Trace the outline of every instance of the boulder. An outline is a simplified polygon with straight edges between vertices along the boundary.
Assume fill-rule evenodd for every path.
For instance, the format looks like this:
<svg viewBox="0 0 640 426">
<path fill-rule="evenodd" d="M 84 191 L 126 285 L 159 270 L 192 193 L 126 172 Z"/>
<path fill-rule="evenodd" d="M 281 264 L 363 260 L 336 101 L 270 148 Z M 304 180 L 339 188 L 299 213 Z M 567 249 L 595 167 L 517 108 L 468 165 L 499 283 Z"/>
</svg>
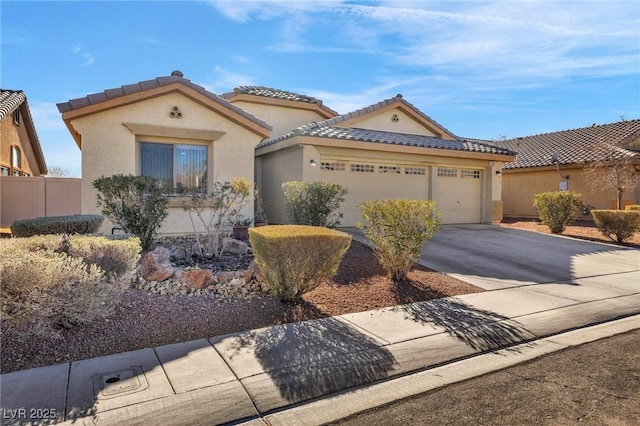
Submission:
<svg viewBox="0 0 640 426">
<path fill-rule="evenodd" d="M 154 250 L 145 254 L 142 258 L 140 266 L 140 275 L 147 281 L 156 281 L 160 282 L 172 277 L 174 274 L 173 266 L 171 264 L 169 250 L 163 247 L 159 247 Z"/>
<path fill-rule="evenodd" d="M 246 255 L 248 252 L 248 245 L 244 242 L 236 239 L 230 238 L 225 238 L 223 241 L 222 252 L 231 254 L 240 255 Z"/>
<path fill-rule="evenodd" d="M 170 258 L 174 259 L 176 261 L 183 261 L 187 259 L 187 251 L 184 246 L 176 245 L 172 245 L 169 250 L 170 250 Z"/>
<path fill-rule="evenodd" d="M 224 284 L 225 284 L 236 278 L 236 273 L 231 271 L 223 271 L 218 273 L 218 279 L 219 283 Z"/>
<path fill-rule="evenodd" d="M 181 281 L 191 288 L 198 289 L 205 289 L 214 283 L 214 276 L 211 270 L 204 269 L 193 269 L 182 272 Z"/>
</svg>

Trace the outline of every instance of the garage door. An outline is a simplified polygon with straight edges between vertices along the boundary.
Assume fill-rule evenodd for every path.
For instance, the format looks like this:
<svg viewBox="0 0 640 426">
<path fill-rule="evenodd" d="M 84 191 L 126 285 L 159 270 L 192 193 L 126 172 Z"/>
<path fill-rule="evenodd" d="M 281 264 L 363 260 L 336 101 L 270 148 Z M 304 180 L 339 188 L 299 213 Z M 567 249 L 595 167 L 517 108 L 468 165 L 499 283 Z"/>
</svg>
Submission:
<svg viewBox="0 0 640 426">
<path fill-rule="evenodd" d="M 322 160 L 320 174 L 322 181 L 327 181 L 337 183 L 347 187 L 348 192 L 340 210 L 344 215 L 340 226 L 353 226 L 362 220 L 358 205 L 363 202 L 378 199 L 397 198 L 428 199 L 429 191 L 429 173 L 427 167 L 357 161 L 349 162 Z"/>
<path fill-rule="evenodd" d="M 435 188 L 435 200 L 437 201 L 438 209 L 442 211 L 442 223 L 448 224 L 463 223 L 481 223 L 482 201 L 482 176 L 480 170 L 454 168 L 446 167 L 438 167 Z"/>
</svg>

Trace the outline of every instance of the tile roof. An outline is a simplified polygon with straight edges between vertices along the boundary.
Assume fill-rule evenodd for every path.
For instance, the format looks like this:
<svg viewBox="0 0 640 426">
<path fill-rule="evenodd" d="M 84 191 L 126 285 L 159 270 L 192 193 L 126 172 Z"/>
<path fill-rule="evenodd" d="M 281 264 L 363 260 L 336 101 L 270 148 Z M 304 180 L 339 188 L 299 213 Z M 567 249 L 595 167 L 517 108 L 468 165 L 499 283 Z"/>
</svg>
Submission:
<svg viewBox="0 0 640 426">
<path fill-rule="evenodd" d="M 324 125 L 317 123 L 312 123 L 301 127 L 292 132 L 277 139 L 284 140 L 294 136 L 305 136 L 338 139 L 346 141 L 351 141 L 398 145 L 439 149 L 507 155 L 513 155 L 514 153 L 506 149 L 479 142 L 463 140 L 451 140 L 428 136 L 392 132 L 358 128 L 344 128 Z M 259 144 L 259 148 L 270 145 L 268 144 Z M 349 147 L 346 143 L 344 147 Z"/>
<path fill-rule="evenodd" d="M 220 96 L 227 98 L 232 97 L 237 94 L 244 94 L 258 96 L 262 96 L 271 98 L 295 101 L 315 104 L 319 105 L 323 104 L 322 100 L 309 96 L 283 90 L 260 86 L 247 85 L 245 86 L 239 86 L 233 89 L 233 92 L 226 93 Z"/>
<path fill-rule="evenodd" d="M 453 142 L 459 142 L 463 140 L 458 138 L 451 132 L 408 102 L 404 100 L 400 93 L 394 97 L 346 114 L 340 115 L 323 121 L 310 123 L 300 127 L 284 135 L 274 138 L 266 139 L 259 144 L 256 149 L 263 148 L 298 135 L 313 136 L 320 136 L 318 131 L 312 129 L 331 128 L 335 129 L 320 137 L 330 137 L 342 139 L 348 139 L 347 133 L 339 131 L 345 131 L 350 130 L 332 126 L 346 121 L 372 112 L 380 109 L 388 105 L 399 103 L 404 105 L 417 113 L 420 117 L 433 123 L 440 127 L 444 131 L 457 139 Z M 358 133 L 363 139 L 356 140 L 372 142 L 375 140 L 365 140 L 368 139 L 378 139 L 374 142 L 417 146 L 428 146 L 422 144 L 431 139 L 447 140 L 417 135 L 410 135 L 392 132 L 376 131 L 364 129 L 351 129 L 360 131 Z M 367 137 L 363 132 L 369 132 Z M 397 137 L 392 137 L 389 135 L 397 135 Z M 374 134 L 379 134 L 379 136 L 374 136 Z M 426 138 L 422 143 L 422 138 Z"/>
<path fill-rule="evenodd" d="M 208 91 L 203 87 L 192 83 L 191 80 L 184 78 L 182 72 L 178 71 L 173 71 L 170 76 L 164 76 L 149 80 L 141 81 L 137 83 L 122 86 L 118 88 L 108 89 L 102 92 L 91 94 L 84 97 L 70 100 L 68 102 L 58 103 L 57 106 L 60 113 L 63 113 L 124 96 L 157 88 L 177 83 L 183 84 L 199 93 L 250 120 L 264 128 L 271 130 L 272 126 L 255 116 L 232 104 L 227 100 Z"/>
<path fill-rule="evenodd" d="M 19 90 L 14 90 L 0 89 L 0 120 L 9 114 L 10 114 L 18 108 L 22 103 L 26 101 L 26 97 L 23 91 Z"/>
<path fill-rule="evenodd" d="M 41 174 L 46 174 L 48 171 L 43 151 L 39 140 L 28 104 L 26 96 L 22 90 L 18 90 L 0 89 L 0 120 L 14 111 L 21 106 L 23 106 L 20 113 L 22 116 L 25 128 L 29 136 L 39 169 Z"/>
<path fill-rule="evenodd" d="M 608 142 L 619 147 L 624 145 L 630 148 L 629 143 L 635 143 L 634 150 L 620 148 L 616 149 L 620 157 L 629 157 L 640 156 L 635 150 L 640 148 L 640 119 L 634 119 L 609 124 L 597 125 L 581 128 L 492 142 L 496 146 L 512 150 L 518 153 L 515 160 L 504 165 L 504 169 L 512 169 L 574 164 L 596 161 L 603 158 L 604 150 L 599 147 L 602 142 Z"/>
</svg>

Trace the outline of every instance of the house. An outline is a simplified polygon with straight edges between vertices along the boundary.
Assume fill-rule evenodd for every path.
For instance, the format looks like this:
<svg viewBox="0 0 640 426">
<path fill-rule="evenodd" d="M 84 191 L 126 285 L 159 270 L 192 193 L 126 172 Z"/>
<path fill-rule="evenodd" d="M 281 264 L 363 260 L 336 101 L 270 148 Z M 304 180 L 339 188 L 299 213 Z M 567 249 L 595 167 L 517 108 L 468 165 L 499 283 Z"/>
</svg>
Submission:
<svg viewBox="0 0 640 426">
<path fill-rule="evenodd" d="M 10 90 L 0 89 L 0 176 L 39 176 L 47 173 L 47 167 L 41 146 L 38 138 L 25 94 L 20 90 Z"/>
<path fill-rule="evenodd" d="M 497 146 L 518 152 L 514 161 L 505 163 L 502 172 L 502 196 L 505 217 L 539 217 L 532 201 L 535 194 L 548 191 L 569 190 L 583 194 L 584 203 L 596 209 L 615 209 L 617 204 L 617 195 L 615 191 L 603 189 L 594 189 L 583 174 L 585 165 L 603 159 L 608 150 L 601 148 L 605 144 L 615 147 L 616 155 L 624 156 L 636 163 L 635 172 L 640 174 L 640 119 L 636 119 L 601 125 L 594 125 L 587 127 L 492 142 Z M 623 193 L 623 204 L 640 204 L 640 184 Z M 633 163 L 627 167 L 634 168 Z"/>
<path fill-rule="evenodd" d="M 167 180 L 177 188 L 211 190 L 214 181 L 229 181 L 236 177 L 243 177 L 254 182 L 254 150 L 260 141 L 271 135 L 271 126 L 259 118 L 184 78 L 182 72 L 174 71 L 171 75 L 127 85 L 58 104 L 63 119 L 82 152 L 82 213 L 100 213 L 96 203 L 96 191 L 92 184 L 96 178 L 118 174 L 144 174 Z M 169 215 L 160 231 L 165 234 L 193 232 L 192 223 L 182 207 L 184 199 L 180 197 L 170 197 Z M 105 224 L 101 232 L 109 232 L 112 226 Z M 252 215 L 252 209 L 248 209 L 242 213 Z"/>
<path fill-rule="evenodd" d="M 174 71 L 171 75 L 120 87 L 58 104 L 63 119 L 82 152 L 82 213 L 97 213 L 96 192 L 91 183 L 97 178 L 119 173 L 146 174 L 169 180 L 177 187 L 210 190 L 214 181 L 227 181 L 240 176 L 256 182 L 266 206 L 267 214 L 272 223 L 286 223 L 281 184 L 290 180 L 335 182 L 346 186 L 349 190 L 343 209 L 342 226 L 353 226 L 360 218 L 358 206 L 363 201 L 379 198 L 412 198 L 435 199 L 443 213 L 443 223 L 488 223 L 501 219 L 500 182 L 495 173 L 504 163 L 513 160 L 513 151 L 481 142 L 461 139 L 418 110 L 400 95 L 348 114 L 340 115 L 316 98 L 261 86 L 241 86 L 228 93 L 218 96 L 184 78 L 182 72 Z M 192 232 L 193 228 L 179 197 L 171 197 L 168 219 L 160 231 L 165 234 Z"/>
<path fill-rule="evenodd" d="M 343 215 L 341 226 L 353 226 L 361 220 L 359 204 L 368 200 L 388 198 L 432 199 L 436 201 L 444 223 L 489 223 L 502 219 L 500 179 L 496 178 L 495 171 L 500 169 L 503 163 L 513 159 L 514 152 L 485 143 L 461 139 L 410 104 L 400 95 L 350 113 L 302 125 L 283 135 L 264 140 L 256 148 L 256 161 L 260 170 L 258 184 L 265 197 L 267 216 L 273 221 L 280 223 L 286 221 L 281 184 L 287 181 L 327 181 L 344 185 L 349 190 L 340 210 Z"/>
</svg>

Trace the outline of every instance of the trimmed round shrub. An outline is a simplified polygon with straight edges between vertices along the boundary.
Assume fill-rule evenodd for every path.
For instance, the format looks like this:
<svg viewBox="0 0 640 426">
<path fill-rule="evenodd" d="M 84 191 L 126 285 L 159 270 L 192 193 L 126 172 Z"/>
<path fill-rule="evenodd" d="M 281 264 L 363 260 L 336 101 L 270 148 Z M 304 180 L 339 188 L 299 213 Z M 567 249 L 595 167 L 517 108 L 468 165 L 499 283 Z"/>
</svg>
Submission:
<svg viewBox="0 0 640 426">
<path fill-rule="evenodd" d="M 97 215 L 71 215 L 67 216 L 54 216 L 15 221 L 10 227 L 12 235 L 16 237 L 29 237 L 37 235 L 62 234 L 89 234 L 96 233 L 104 220 L 103 216 Z"/>
<path fill-rule="evenodd" d="M 640 210 L 592 210 L 591 214 L 597 227 L 602 234 L 613 241 L 621 243 L 630 238 L 637 232 L 640 231 Z"/>
<path fill-rule="evenodd" d="M 582 194 L 570 191 L 555 191 L 536 194 L 534 197 L 534 205 L 538 212 L 541 222 L 547 226 L 552 233 L 557 234 L 562 233 L 565 229 L 581 212 L 584 206 L 582 198 Z"/>
</svg>

